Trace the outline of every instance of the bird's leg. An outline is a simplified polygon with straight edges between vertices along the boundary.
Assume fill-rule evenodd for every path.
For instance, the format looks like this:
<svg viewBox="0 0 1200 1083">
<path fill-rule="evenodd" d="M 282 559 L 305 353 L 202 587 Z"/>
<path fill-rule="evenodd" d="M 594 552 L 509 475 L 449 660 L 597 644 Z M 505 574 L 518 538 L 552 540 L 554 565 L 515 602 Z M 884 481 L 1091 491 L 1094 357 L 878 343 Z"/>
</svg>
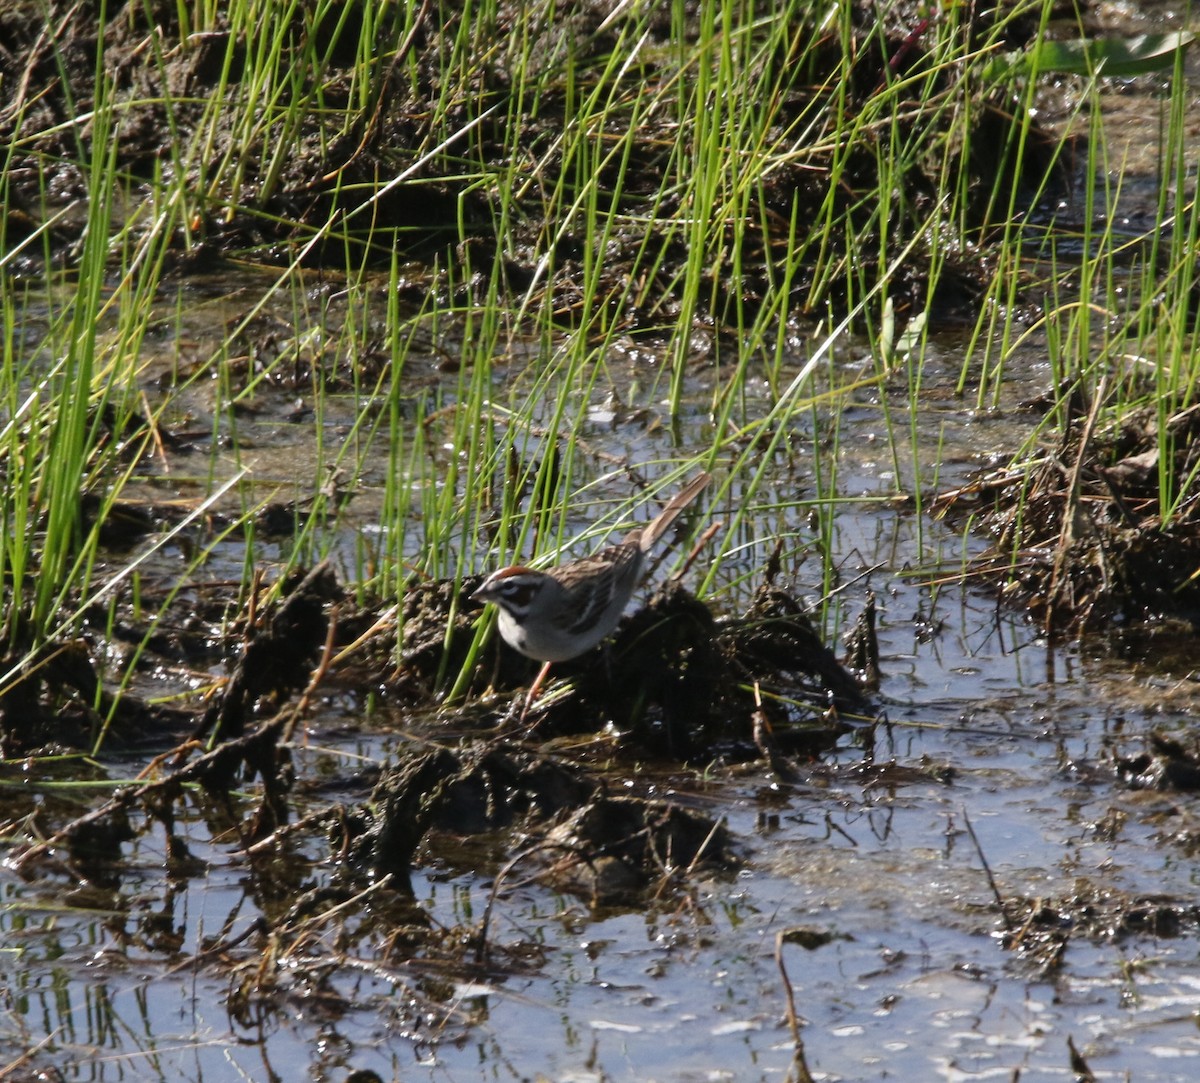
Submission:
<svg viewBox="0 0 1200 1083">
<path fill-rule="evenodd" d="M 552 664 L 549 662 L 545 662 L 542 667 L 527 694 L 524 707 L 520 717 L 520 722 L 523 723 L 527 713 L 540 692 L 543 684 Z"/>
</svg>

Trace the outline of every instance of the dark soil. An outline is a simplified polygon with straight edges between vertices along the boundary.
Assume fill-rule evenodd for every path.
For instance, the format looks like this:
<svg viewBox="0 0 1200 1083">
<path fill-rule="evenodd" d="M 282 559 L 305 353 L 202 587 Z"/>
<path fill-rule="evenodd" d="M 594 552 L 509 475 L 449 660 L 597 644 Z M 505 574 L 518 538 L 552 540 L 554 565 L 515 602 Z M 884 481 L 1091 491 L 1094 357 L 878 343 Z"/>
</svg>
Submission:
<svg viewBox="0 0 1200 1083">
<path fill-rule="evenodd" d="M 993 580 L 1008 601 L 1027 606 L 1049 632 L 1076 634 L 1143 622 L 1200 631 L 1200 504 L 1195 497 L 1180 501 L 1166 514 L 1161 502 L 1160 466 L 1175 479 L 1190 478 L 1200 464 L 1200 407 L 1188 408 L 1160 422 L 1156 407 L 1123 413 L 1119 426 L 1105 425 L 1104 399 L 1088 402 L 1069 398 L 1075 413 L 1063 447 L 1048 450 L 1025 468 L 984 476 L 977 483 L 941 497 L 940 507 L 960 516 L 970 511 L 997 538 L 993 557 L 982 560 L 974 572 Z"/>
<path fill-rule="evenodd" d="M 282 170 L 265 177 L 271 144 L 245 145 L 243 132 L 217 131 L 212 160 L 233 151 L 244 164 L 238 189 L 215 192 L 211 212 L 203 206 L 187 234 L 177 237 L 170 254 L 180 272 L 196 272 L 231 254 L 286 262 L 326 222 L 347 221 L 328 242 L 336 265 L 344 266 L 347 244 L 362 246 L 361 258 L 390 260 L 395 245 L 418 266 L 441 260 L 465 267 L 461 279 L 477 297 L 487 296 L 498 273 L 501 296 L 523 294 L 538 278 L 544 229 L 539 195 L 573 167 L 554 151 L 573 103 L 558 79 L 550 79 L 514 135 L 506 106 L 515 87 L 501 60 L 480 60 L 471 89 L 475 112 L 500 107 L 471 133 L 477 160 L 498 166 L 512 158 L 540 163 L 542 185 L 532 186 L 528 206 L 509 216 L 507 236 L 496 237 L 493 210 L 471 171 L 456 181 L 441 158 L 387 188 L 360 225 L 352 218 L 365 196 L 409 168 L 438 135 L 428 127 L 441 99 L 461 16 L 454 5 L 422 4 L 411 26 L 405 4 L 375 12 L 381 48 L 374 62 L 371 111 L 354 113 L 349 99 L 361 16 L 353 4 L 296 11 L 293 36 L 284 46 L 298 84 L 293 96 L 314 102 L 299 123 Z M 16 141 L 3 225 L 9 246 L 27 237 L 55 212 L 67 211 L 49 232 L 51 260 L 70 265 L 87 215 L 87 180 L 72 162 L 87 161 L 99 60 L 121 110 L 115 165 L 131 179 L 133 202 L 159 169 L 172 173 L 179 155 L 200 140 L 205 98 L 240 91 L 248 45 L 230 30 L 181 39 L 174 4 L 109 4 L 104 26 L 94 6 L 16 4 L 0 6 L 0 82 L 12 96 L 0 115 L 0 142 Z M 793 221 L 815 221 L 830 213 L 846 216 L 848 249 L 878 251 L 877 209 L 860 195 L 877 185 L 877 154 L 864 143 L 834 170 L 818 154 L 776 170 L 711 270 L 699 308 L 720 323 L 747 321 L 774 281 Z M 679 208 L 657 198 L 669 165 L 672 117 L 658 131 L 649 119 L 636 151 L 617 173 L 599 175 L 599 203 L 620 205 L 631 220 L 652 222 L 658 284 L 645 283 L 646 310 L 625 312 L 628 332 L 659 325 L 678 307 L 679 273 L 690 256 L 671 223 Z M 875 33 L 876 7 L 862 4 L 849 111 L 861 108 L 885 81 L 930 68 L 922 39 L 922 12 L 896 9 L 886 39 Z M 888 285 L 897 310 L 927 311 L 933 325 L 974 319 L 986 271 L 972 256 L 944 268 L 931 295 L 925 258 L 918 249 Z M 570 50 L 576 70 L 600 69 L 620 42 L 604 4 L 544 14 L 530 28 L 534 68 Z M 976 196 L 971 217 L 984 230 L 996 178 L 1034 194 L 1044 177 L 1014 175 L 1006 157 L 1013 117 L 1004 101 L 978 110 L 980 133 L 957 167 Z M 790 55 L 763 56 L 764 76 L 784 87 L 779 120 L 783 126 L 809 109 L 815 92 L 843 63 L 843 44 L 832 36 L 801 71 Z M 547 286 L 566 325 L 583 305 L 579 287 L 589 238 L 565 232 L 559 236 Z M 885 229 L 898 248 L 929 213 L 934 182 L 914 164 Z M 599 293 L 617 295 L 648 241 L 642 232 L 607 237 Z M 792 271 L 794 309 L 823 313 L 844 304 L 843 285 L 815 283 L 808 266 Z M 1010 19 L 1004 26 L 1008 47 L 1018 49 L 1037 27 L 1030 19 Z M 989 32 L 993 15 L 982 10 L 961 24 L 969 40 Z M 665 7 L 647 57 L 670 44 L 672 21 Z M 419 304 L 432 285 L 418 274 L 405 287 Z M 746 285 L 735 297 L 726 286 L 734 260 Z M 929 71 L 929 78 L 949 90 L 956 73 Z M 642 79 L 652 85 L 664 75 L 644 60 Z M 501 9 L 501 20 L 528 18 L 515 6 Z M 319 71 L 308 69 L 313 45 L 324 59 Z M 319 244 L 305 258 L 319 265 L 326 255 Z M 29 269 L 36 272 L 43 248 L 34 245 Z M 374 244 L 364 220 L 387 238 Z M 198 173 L 184 180 L 196 189 L 206 183 Z M 870 267 L 856 265 L 854 274 L 870 279 Z"/>
<path fill-rule="evenodd" d="M 592 906 L 670 907 L 689 894 L 695 875 L 728 875 L 739 865 L 736 842 L 706 810 L 610 786 L 612 771 L 687 771 L 686 765 L 755 760 L 782 779 L 848 730 L 841 714 L 853 711 L 868 725 L 869 701 L 816 635 L 797 602 L 766 584 L 744 617 L 717 622 L 707 607 L 679 587 L 668 587 L 625 620 L 611 645 L 562 668 L 552 688 L 521 718 L 531 667 L 498 641 L 477 669 L 477 684 L 461 708 L 437 707 L 439 672 L 461 663 L 473 634 L 467 609 L 472 583 L 425 582 L 408 592 L 400 624 L 386 619 L 384 606 L 350 607 L 332 569 L 322 565 L 275 584 L 263 582 L 238 615 L 214 608 L 213 617 L 237 630 L 219 693 L 206 709 L 168 710 L 125 693 L 114 716 L 104 717 L 100 678 L 84 644 L 51 655 L 0 701 L 6 758 L 85 750 L 103 733 L 106 756 L 124 749 L 158 753 L 140 779 L 80 815 L 47 802 L 24 810 L 27 842 L 12 849 L 10 868 L 25 876 L 79 882 L 93 894 L 120 890 L 125 844 L 160 827 L 169 841 L 166 875 L 186 878 L 196 871 L 174 826 L 190 793 L 199 788 L 247 854 L 269 854 L 304 837 L 325 849 L 337 869 L 336 908 L 307 910 L 301 885 L 261 886 L 261 894 L 294 900 L 284 924 L 261 922 L 213 956 L 219 965 L 273 941 L 286 952 L 327 931 L 321 922 L 358 913 L 346 901 L 371 895 L 370 920 L 352 935 L 365 935 L 386 913 L 395 950 L 439 967 L 503 972 L 515 964 L 484 923 L 456 933 L 457 952 L 408 905 L 410 870 L 448 839 L 489 838 L 510 856 L 496 887 L 511 873 L 575 895 Z M 359 696 L 365 688 L 429 718 L 428 731 L 377 781 L 373 794 L 348 805 L 297 792 L 291 741 L 314 696 L 343 688 Z M 153 669 L 157 655 L 202 657 L 218 626 L 196 621 L 194 603 L 180 601 L 193 615 L 176 637 L 150 639 L 140 665 Z M 572 757 L 559 742 L 565 734 L 588 734 L 603 763 L 584 753 Z M 132 640 L 139 634 L 134 614 L 123 609 L 119 624 Z M 397 638 L 406 645 L 397 667 Z"/>
</svg>

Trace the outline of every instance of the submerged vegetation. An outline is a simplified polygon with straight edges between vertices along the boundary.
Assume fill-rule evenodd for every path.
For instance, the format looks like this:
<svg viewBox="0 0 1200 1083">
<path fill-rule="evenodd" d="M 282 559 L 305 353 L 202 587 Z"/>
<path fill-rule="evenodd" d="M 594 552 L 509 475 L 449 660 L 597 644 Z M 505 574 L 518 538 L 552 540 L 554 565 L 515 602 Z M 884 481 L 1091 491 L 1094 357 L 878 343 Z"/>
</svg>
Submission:
<svg viewBox="0 0 1200 1083">
<path fill-rule="evenodd" d="M 289 820 L 287 746 L 313 697 L 332 689 L 389 701 L 483 737 L 470 747 L 423 749 L 355 815 L 313 814 L 346 862 L 400 880 L 426 831 L 543 822 L 542 849 L 585 855 L 571 867 L 556 857 L 549 881 L 609 902 L 676 883 L 672 869 L 734 863 L 733 846 L 714 819 L 605 797 L 584 761 L 629 752 L 694 765 L 760 756 L 782 774 L 789 756 L 828 745 L 870 701 L 823 644 L 859 608 L 853 669 L 867 687 L 876 662 L 866 596 L 847 603 L 831 538 L 842 408 L 863 402 L 879 414 L 894 491 L 924 514 L 940 481 L 919 423 L 929 343 L 949 331 L 966 344 L 956 387 L 965 411 L 995 408 L 1013 367 L 1039 349 L 1045 395 L 1029 408 L 1028 444 L 978 483 L 937 501 L 997 538 L 988 559 L 920 573 L 982 575 L 1060 632 L 1163 611 L 1200 623 L 1196 208 L 1181 35 L 1103 40 L 1087 11 L 1041 0 L 994 9 L 740 1 L 608 4 L 400 3 L 7 5 L 0 13 L 0 314 L 6 330 L 0 384 L 0 745 L 6 757 L 97 756 L 131 746 L 162 754 L 140 785 L 68 822 L 11 821 L 22 870 L 65 852 L 63 869 L 114 861 L 135 806 L 172 835 L 173 798 L 193 784 L 223 795 L 247 772 L 264 786 L 248 847 Z M 682 565 L 704 603 L 674 584 L 624 626 L 603 672 L 584 662 L 519 731 L 507 711 L 529 677 L 464 602 L 479 573 L 512 559 L 549 560 L 573 537 L 585 545 L 634 520 L 700 464 L 720 478 L 700 548 Z M 1113 70 L 1155 84 L 1162 156 L 1136 165 L 1107 143 L 1100 113 Z M 508 745 L 601 733 L 615 718 L 623 739 L 564 767 Z M 580 804 L 645 845 L 597 863 Z M 820 555 L 813 614 L 797 601 L 797 568 L 808 551 Z M 1139 223 L 1122 210 L 1135 165 L 1154 184 Z M 277 433 L 299 425 L 314 430 L 315 450 L 298 462 Z M 320 932 L 305 915 L 290 947 Z M 338 890 L 374 894 L 350 873 Z"/>
</svg>

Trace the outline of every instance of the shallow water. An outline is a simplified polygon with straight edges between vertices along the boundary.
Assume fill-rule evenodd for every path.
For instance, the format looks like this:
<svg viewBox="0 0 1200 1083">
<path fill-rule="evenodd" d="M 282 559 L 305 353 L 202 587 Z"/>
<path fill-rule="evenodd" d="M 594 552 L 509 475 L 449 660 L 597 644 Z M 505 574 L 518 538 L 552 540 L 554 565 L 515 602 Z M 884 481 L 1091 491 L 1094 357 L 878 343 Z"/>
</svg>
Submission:
<svg viewBox="0 0 1200 1083">
<path fill-rule="evenodd" d="M 222 825 L 209 811 L 180 827 L 202 869 L 163 888 L 161 836 L 133 845 L 117 914 L 103 914 L 101 897 L 70 900 L 9 881 L 4 915 L 10 1044 L 53 1043 L 35 1062 L 54 1061 L 69 1079 L 190 1079 L 338 1077 L 334 1069 L 371 1068 L 385 1078 L 720 1079 L 785 1079 L 792 1052 L 774 946 L 779 933 L 800 927 L 822 942 L 783 950 L 815 1079 L 947 1079 L 1070 1078 L 1066 1042 L 1069 1036 L 1101 1079 L 1180 1080 L 1199 1051 L 1200 974 L 1195 936 L 1074 936 L 1051 976 L 998 942 L 1002 928 L 980 858 L 982 852 L 1002 894 L 1052 898 L 1123 893 L 1186 902 L 1196 895 L 1192 861 L 1161 833 L 1162 818 L 1190 821 L 1192 798 L 1127 792 L 1114 785 L 1106 753 L 1147 726 L 1145 706 L 1123 704 L 1118 691 L 1131 676 L 1119 667 L 1030 644 L 1017 657 L 981 648 L 966 656 L 946 636 L 937 649 L 918 649 L 886 684 L 894 726 L 869 767 L 851 747 L 802 772 L 803 781 L 783 787 L 759 770 L 686 795 L 723 814 L 745 845 L 746 868 L 731 879 L 699 883 L 691 899 L 646 912 L 591 913 L 578 902 L 529 885 L 502 893 L 491 937 L 500 946 L 528 945 L 529 973 L 446 979 L 351 957 L 316 990 L 299 977 L 260 1018 L 232 1023 L 224 1007 L 230 988 L 254 975 L 245 961 L 223 981 L 185 962 L 211 936 L 236 937 L 266 904 L 261 891 L 324 878 L 320 865 L 274 878 L 208 836 Z M 422 908 L 447 925 L 479 918 L 491 888 L 490 876 L 458 867 L 455 853 L 421 871 L 414 884 Z M 178 936 L 183 969 L 174 973 L 154 937 Z M 300 757 L 300 777 L 313 778 L 327 753 L 314 749 Z M 361 754 L 386 760 L 387 738 L 357 741 Z M 963 830 L 969 817 L 980 847 Z"/>
<path fill-rule="evenodd" d="M 262 913 L 279 922 L 297 896 L 331 877 L 328 855 L 304 847 L 262 863 L 239 853 L 227 812 L 193 799 L 178 827 L 191 857 L 169 866 L 161 829 L 129 845 L 119 887 L 63 893 L 62 885 L 4 878 L 4 1047 L 73 1080 L 341 1078 L 351 1069 L 371 1069 L 385 1079 L 786 1080 L 793 1055 L 775 939 L 799 939 L 781 951 L 815 1079 L 1072 1079 L 1068 1038 L 1100 1079 L 1179 1080 L 1200 1069 L 1200 968 L 1194 927 L 1168 937 L 1114 930 L 1071 934 L 1056 967 L 1002 944 L 1004 927 L 987 874 L 1005 899 L 1151 899 L 1188 906 L 1197 886 L 1185 835 L 1195 815 L 1193 797 L 1131 791 L 1115 781 L 1113 754 L 1139 750 L 1148 729 L 1185 727 L 1192 710 L 1187 656 L 1160 673 L 1098 645 L 1053 647 L 982 592 L 901 573 L 957 565 L 964 542 L 953 530 L 877 499 L 840 505 L 833 535 L 845 581 L 867 568 L 877 596 L 886 726 L 877 726 L 872 757 L 852 738 L 784 784 L 759 765 L 656 780 L 646 772 L 627 781 L 720 814 L 743 844 L 744 868 L 641 911 L 590 912 L 581 901 L 511 878 L 499 893 L 491 925 L 496 964 L 472 979 L 427 966 L 382 961 L 383 931 L 369 933 L 316 985 L 300 951 L 273 993 L 231 1016 L 231 990 L 256 987 L 258 960 L 228 948 L 228 966 L 196 966 L 192 957 L 246 933 Z M 313 718 L 307 741 L 296 748 L 300 798 L 365 800 L 371 768 L 387 764 L 411 720 L 364 712 L 356 697 L 344 697 Z M 501 837 L 439 846 L 413 878 L 418 905 L 447 927 L 479 921 L 499 867 L 518 840 Z M 955 366 L 927 370 L 928 417 L 940 444 L 940 484 L 955 485 L 1030 422 L 1016 408 L 972 416 L 944 394 Z M 895 491 L 878 459 L 880 414 L 867 402 L 841 418 L 839 483 L 868 499 Z M 865 582 L 847 591 L 847 616 L 863 603 Z M 1046 378 L 1033 357 L 1022 370 L 1032 387 Z M 766 535 L 741 555 L 750 563 L 771 540 Z M 28 801 L 49 800 L 30 779 Z"/>
</svg>

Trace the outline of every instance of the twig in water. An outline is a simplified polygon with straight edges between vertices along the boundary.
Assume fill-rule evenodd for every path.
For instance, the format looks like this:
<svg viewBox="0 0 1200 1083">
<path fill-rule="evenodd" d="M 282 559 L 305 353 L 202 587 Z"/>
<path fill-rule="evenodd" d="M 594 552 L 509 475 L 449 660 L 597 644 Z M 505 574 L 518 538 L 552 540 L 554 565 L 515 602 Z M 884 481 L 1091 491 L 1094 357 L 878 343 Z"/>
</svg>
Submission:
<svg viewBox="0 0 1200 1083">
<path fill-rule="evenodd" d="M 783 948 L 793 930 L 786 928 L 777 932 L 775 947 L 775 959 L 785 990 L 788 1023 L 791 1031 L 794 1048 L 792 1067 L 795 1073 L 794 1077 L 789 1073 L 789 1083 L 794 1078 L 797 1083 L 814 1083 L 806 1062 L 804 1046 L 800 1032 L 800 1020 L 796 1012 L 794 992 L 783 958 Z"/>
<path fill-rule="evenodd" d="M 999 908 L 1004 925 L 1007 932 L 1012 932 L 1012 924 L 1009 918 L 1004 899 L 1000 892 L 980 843 L 964 807 L 962 811 L 963 820 L 978 855 L 995 900 Z"/>
<path fill-rule="evenodd" d="M 483 966 L 487 953 L 488 933 L 491 921 L 492 912 L 502 884 L 513 869 L 521 862 L 530 856 L 543 850 L 558 849 L 575 852 L 575 847 L 555 841 L 545 840 L 526 848 L 515 855 L 499 870 L 494 879 L 480 924 L 477 938 L 475 963 Z"/>
<path fill-rule="evenodd" d="M 1070 1056 L 1071 1068 L 1078 1083 L 1095 1083 L 1096 1077 L 1083 1057 L 1079 1052 L 1073 1041 L 1072 1037 L 1067 1035 L 1067 1044 Z"/>
</svg>

